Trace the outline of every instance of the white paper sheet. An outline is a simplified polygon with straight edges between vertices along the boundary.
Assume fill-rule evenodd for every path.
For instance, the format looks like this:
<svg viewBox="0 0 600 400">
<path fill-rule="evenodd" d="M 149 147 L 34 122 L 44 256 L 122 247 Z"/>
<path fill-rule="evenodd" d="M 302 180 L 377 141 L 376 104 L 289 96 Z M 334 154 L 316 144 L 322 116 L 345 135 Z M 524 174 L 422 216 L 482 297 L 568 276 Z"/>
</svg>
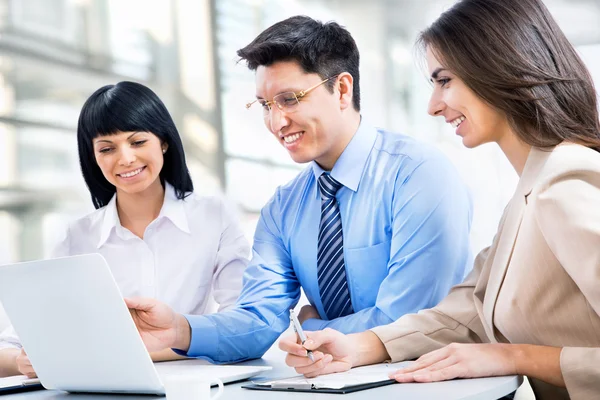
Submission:
<svg viewBox="0 0 600 400">
<path fill-rule="evenodd" d="M 331 389 L 340 389 L 348 387 L 390 380 L 389 374 L 395 371 L 411 364 L 411 362 L 402 362 L 398 363 L 385 363 L 355 368 L 345 372 L 319 376 L 315 378 L 304 378 L 302 375 L 289 378 L 259 382 L 253 382 L 261 386 L 267 386 L 280 388 Z"/>
<path fill-rule="evenodd" d="M 40 383 L 39 379 L 35 378 L 36 379 L 31 379 L 24 375 L 19 375 L 17 376 L 13 376 L 4 378 L 0 378 L 0 389 L 8 388 L 25 386 L 33 384 L 38 384 Z"/>
</svg>

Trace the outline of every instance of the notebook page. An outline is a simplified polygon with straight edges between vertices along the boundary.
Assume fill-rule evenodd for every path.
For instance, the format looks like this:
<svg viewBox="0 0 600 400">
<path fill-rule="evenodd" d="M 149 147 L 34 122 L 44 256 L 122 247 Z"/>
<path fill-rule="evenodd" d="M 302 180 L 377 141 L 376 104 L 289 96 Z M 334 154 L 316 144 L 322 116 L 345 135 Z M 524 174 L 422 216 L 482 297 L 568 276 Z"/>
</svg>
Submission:
<svg viewBox="0 0 600 400">
<path fill-rule="evenodd" d="M 39 379 L 31 379 L 24 375 L 19 375 L 17 376 L 13 376 L 4 378 L 0 378 L 0 389 L 7 388 L 19 387 L 32 384 L 38 384 L 40 383 Z"/>
<path fill-rule="evenodd" d="M 254 383 L 261 386 L 270 386 L 274 388 L 319 389 L 341 389 L 347 387 L 385 381 L 390 380 L 389 374 L 399 369 L 410 365 L 410 362 L 401 362 L 397 363 L 385 363 L 355 368 L 345 372 L 319 376 L 315 378 L 305 378 L 301 376 L 277 380 L 258 382 Z"/>
</svg>

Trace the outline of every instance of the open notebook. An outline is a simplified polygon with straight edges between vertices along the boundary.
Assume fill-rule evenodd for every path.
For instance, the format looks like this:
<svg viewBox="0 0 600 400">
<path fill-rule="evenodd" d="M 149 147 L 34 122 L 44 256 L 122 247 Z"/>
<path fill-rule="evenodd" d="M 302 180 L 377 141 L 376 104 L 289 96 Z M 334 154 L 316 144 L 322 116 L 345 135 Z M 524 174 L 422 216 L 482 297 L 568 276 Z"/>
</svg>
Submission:
<svg viewBox="0 0 600 400">
<path fill-rule="evenodd" d="M 355 368 L 345 372 L 321 376 L 314 378 L 306 378 L 301 375 L 289 378 L 256 382 L 251 385 L 241 386 L 248 389 L 261 390 L 292 391 L 306 391 L 310 392 L 317 391 L 329 393 L 348 393 L 371 388 L 392 384 L 396 381 L 389 379 L 389 374 L 397 370 L 405 367 L 411 364 L 411 362 L 400 362 L 398 363 L 387 363 Z"/>
<path fill-rule="evenodd" d="M 0 378 L 0 394 L 11 392 L 27 391 L 32 390 L 43 389 L 39 379 L 35 378 L 31 379 L 24 375 L 18 375 L 5 378 Z"/>
</svg>

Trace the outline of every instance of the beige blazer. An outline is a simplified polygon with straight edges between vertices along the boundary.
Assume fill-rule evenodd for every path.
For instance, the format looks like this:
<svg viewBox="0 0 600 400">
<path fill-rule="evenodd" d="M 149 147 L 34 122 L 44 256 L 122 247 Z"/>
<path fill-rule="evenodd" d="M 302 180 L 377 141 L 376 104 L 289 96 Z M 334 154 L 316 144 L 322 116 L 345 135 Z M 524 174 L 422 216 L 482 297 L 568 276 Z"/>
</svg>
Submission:
<svg viewBox="0 0 600 400">
<path fill-rule="evenodd" d="M 395 322 L 372 330 L 383 342 L 393 361 L 413 359 L 452 342 L 520 343 L 562 347 L 560 365 L 567 389 L 560 388 L 532 379 L 531 384 L 538 399 L 600 399 L 600 153 L 576 144 L 562 144 L 549 151 L 533 148 L 529 155 L 514 196 L 507 206 L 492 244 L 477 256 L 473 270 L 462 284 L 455 286 L 447 297 L 435 308 L 404 316 Z"/>
</svg>

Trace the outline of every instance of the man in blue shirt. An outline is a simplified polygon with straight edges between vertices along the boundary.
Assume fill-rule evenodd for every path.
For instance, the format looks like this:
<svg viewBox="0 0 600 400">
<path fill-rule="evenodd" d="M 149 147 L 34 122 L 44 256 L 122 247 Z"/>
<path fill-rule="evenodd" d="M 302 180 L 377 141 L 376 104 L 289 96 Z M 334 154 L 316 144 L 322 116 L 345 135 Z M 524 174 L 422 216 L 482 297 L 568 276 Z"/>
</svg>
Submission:
<svg viewBox="0 0 600 400">
<path fill-rule="evenodd" d="M 405 136 L 376 129 L 360 117 L 359 54 L 355 43 L 348 31 L 336 23 L 323 24 L 307 17 L 292 17 L 267 29 L 238 53 L 256 73 L 256 99 L 247 105 L 265 125 L 296 162 L 311 164 L 293 180 L 280 188 L 262 210 L 254 238 L 253 256 L 244 276 L 244 289 L 232 310 L 201 316 L 179 315 L 162 303 L 149 299 L 127 299 L 128 304 L 148 349 L 153 352 L 171 346 L 187 356 L 207 358 L 213 362 L 231 362 L 260 357 L 289 325 L 289 310 L 297 304 L 303 287 L 310 304 L 302 308 L 299 317 L 306 330 L 318 330 L 330 327 L 345 333 L 360 332 L 376 326 L 390 323 L 403 315 L 436 305 L 454 284 L 461 282 L 471 261 L 469 246 L 471 203 L 466 189 L 452 164 L 436 149 Z"/>
</svg>

